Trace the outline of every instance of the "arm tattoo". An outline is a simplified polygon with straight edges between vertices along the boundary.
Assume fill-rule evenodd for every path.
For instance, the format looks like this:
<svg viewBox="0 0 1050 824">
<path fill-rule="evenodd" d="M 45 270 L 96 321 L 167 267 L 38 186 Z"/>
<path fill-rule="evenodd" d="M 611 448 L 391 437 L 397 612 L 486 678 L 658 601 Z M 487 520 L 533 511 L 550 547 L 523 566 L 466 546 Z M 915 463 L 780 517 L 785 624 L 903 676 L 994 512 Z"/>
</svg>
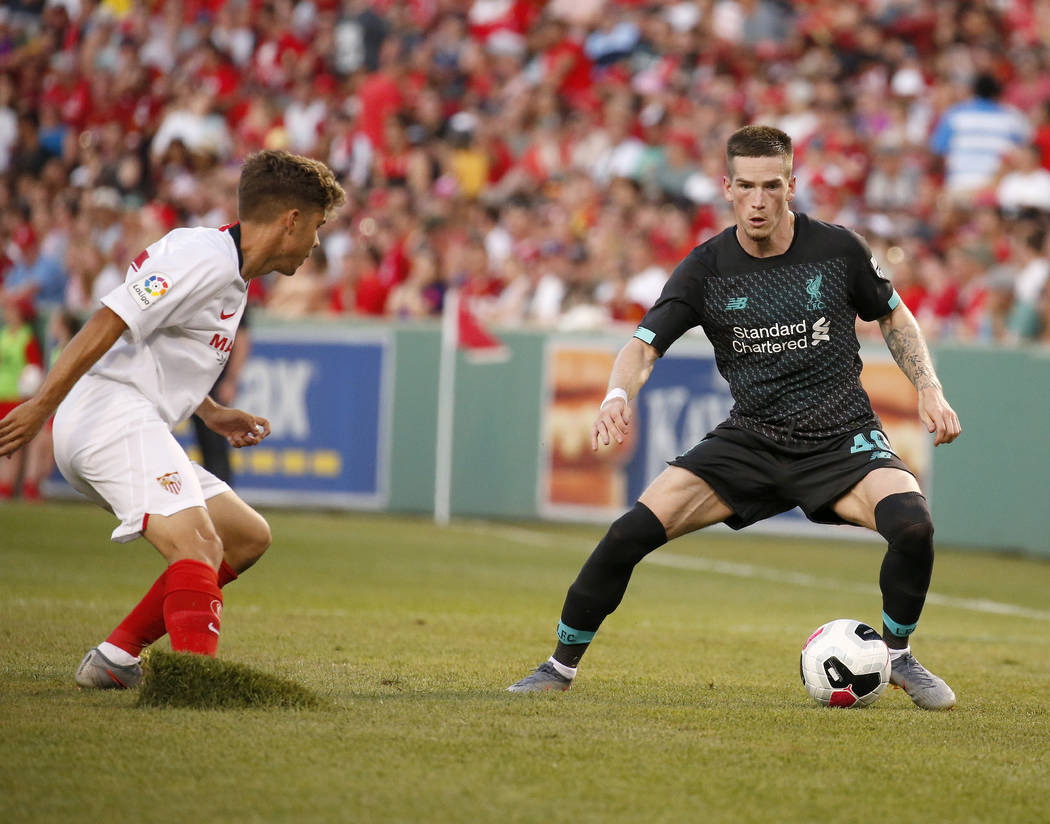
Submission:
<svg viewBox="0 0 1050 824">
<path fill-rule="evenodd" d="M 882 327 L 883 336 L 890 352 L 901 369 L 918 390 L 929 388 L 942 388 L 933 369 L 932 361 L 929 351 L 917 326 L 910 324 L 900 327 L 887 322 Z"/>
</svg>

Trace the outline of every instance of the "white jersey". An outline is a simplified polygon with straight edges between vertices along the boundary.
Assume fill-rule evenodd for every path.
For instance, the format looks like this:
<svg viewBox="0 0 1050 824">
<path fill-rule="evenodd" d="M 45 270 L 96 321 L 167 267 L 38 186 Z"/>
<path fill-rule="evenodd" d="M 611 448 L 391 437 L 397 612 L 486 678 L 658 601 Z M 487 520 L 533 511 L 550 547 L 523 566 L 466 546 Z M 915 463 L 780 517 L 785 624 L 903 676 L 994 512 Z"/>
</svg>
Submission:
<svg viewBox="0 0 1050 824">
<path fill-rule="evenodd" d="M 129 328 L 87 374 L 133 388 L 152 404 L 170 429 L 190 416 L 204 400 L 226 364 L 247 299 L 247 284 L 241 276 L 240 225 L 236 224 L 221 228 L 181 228 L 172 231 L 141 253 L 129 267 L 125 281 L 102 298 L 102 303 L 120 316 Z"/>
</svg>

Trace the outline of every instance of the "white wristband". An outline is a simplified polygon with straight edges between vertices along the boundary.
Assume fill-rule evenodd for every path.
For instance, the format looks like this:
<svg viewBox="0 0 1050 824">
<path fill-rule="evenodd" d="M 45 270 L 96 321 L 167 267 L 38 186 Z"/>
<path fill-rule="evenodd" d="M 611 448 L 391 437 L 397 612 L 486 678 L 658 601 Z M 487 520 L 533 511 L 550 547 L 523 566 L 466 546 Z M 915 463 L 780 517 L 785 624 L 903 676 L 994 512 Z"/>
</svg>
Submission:
<svg viewBox="0 0 1050 824">
<path fill-rule="evenodd" d="M 621 398 L 625 404 L 629 403 L 628 393 L 623 388 L 617 387 L 610 390 L 602 402 L 600 408 L 602 407 L 610 401 L 616 398 Z"/>
</svg>

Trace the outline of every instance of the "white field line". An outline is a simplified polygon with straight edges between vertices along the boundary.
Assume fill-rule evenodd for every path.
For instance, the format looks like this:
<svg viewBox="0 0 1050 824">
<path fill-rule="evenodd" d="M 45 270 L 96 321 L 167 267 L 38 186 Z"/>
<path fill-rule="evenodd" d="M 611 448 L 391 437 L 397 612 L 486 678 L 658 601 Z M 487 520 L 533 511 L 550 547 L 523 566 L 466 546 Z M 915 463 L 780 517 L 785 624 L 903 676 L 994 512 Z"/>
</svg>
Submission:
<svg viewBox="0 0 1050 824">
<path fill-rule="evenodd" d="M 748 564 L 679 555 L 661 550 L 646 557 L 643 563 L 666 567 L 817 589 L 879 595 L 880 591 L 876 585 L 848 583 L 807 573 L 788 571 Z M 927 603 L 975 612 L 1020 617 L 1050 622 L 1050 611 L 1036 609 L 984 599 L 954 597 L 931 592 L 927 596 Z M 578 547 L 578 543 L 568 542 L 546 533 L 534 532 L 524 528 L 494 526 L 475 523 L 466 527 L 471 531 L 487 533 L 506 540 L 528 545 L 550 548 Z"/>
<path fill-rule="evenodd" d="M 673 568 L 838 592 L 846 591 L 878 596 L 879 588 L 875 585 L 848 583 L 807 573 L 788 571 L 748 564 L 686 556 L 660 550 L 646 557 L 644 563 Z M 453 527 L 526 545 L 552 549 L 573 548 L 577 550 L 593 546 L 518 527 L 506 527 L 467 521 Z M 1050 622 L 1050 611 L 1035 609 L 983 599 L 953 597 L 930 592 L 927 596 L 927 603 L 981 613 L 1020 617 Z M 46 597 L 36 598 L 17 597 L 4 602 L 8 606 L 22 608 L 48 608 L 96 611 L 112 606 L 98 601 L 65 600 Z M 310 617 L 348 617 L 352 611 L 338 608 L 299 608 L 279 611 L 283 614 Z M 261 606 L 244 604 L 238 609 L 254 613 L 265 611 Z"/>
<path fill-rule="evenodd" d="M 113 609 L 113 603 L 97 601 L 86 601 L 74 599 L 65 599 L 44 596 L 40 597 L 18 597 L 6 600 L 0 607 L 9 607 L 21 609 L 33 609 L 74 610 L 88 612 L 98 612 Z M 355 613 L 351 610 L 338 608 L 318 608 L 298 607 L 290 609 L 273 609 L 255 604 L 239 604 L 237 608 L 239 612 L 255 613 L 274 612 L 284 615 L 299 617 L 349 617 Z"/>
</svg>

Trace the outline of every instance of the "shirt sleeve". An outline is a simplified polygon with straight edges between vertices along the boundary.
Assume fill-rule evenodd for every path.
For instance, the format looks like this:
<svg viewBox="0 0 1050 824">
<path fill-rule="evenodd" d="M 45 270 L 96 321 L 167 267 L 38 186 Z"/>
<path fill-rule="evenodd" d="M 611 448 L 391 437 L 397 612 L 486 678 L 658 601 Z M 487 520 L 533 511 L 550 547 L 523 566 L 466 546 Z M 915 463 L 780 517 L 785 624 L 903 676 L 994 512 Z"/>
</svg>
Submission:
<svg viewBox="0 0 1050 824">
<path fill-rule="evenodd" d="M 930 137 L 929 142 L 930 150 L 935 154 L 941 156 L 946 155 L 949 147 L 952 134 L 952 129 L 951 122 L 953 113 L 951 110 L 941 116 L 936 125 L 933 132 Z"/>
<path fill-rule="evenodd" d="M 885 277 L 876 258 L 865 240 L 858 234 L 850 232 L 857 244 L 856 256 L 850 265 L 849 297 L 861 320 L 872 321 L 884 317 L 900 303 L 900 298 L 889 279 Z"/>
<path fill-rule="evenodd" d="M 633 336 L 654 347 L 662 356 L 674 341 L 690 329 L 701 324 L 702 316 L 704 282 L 707 270 L 699 261 L 695 252 L 685 258 L 676 268 L 666 283 L 659 299 L 646 313 Z"/>
<path fill-rule="evenodd" d="M 195 255 L 187 262 L 184 248 L 178 256 L 183 260 L 177 260 L 175 252 L 168 252 L 155 243 L 128 268 L 124 282 L 102 297 L 101 302 L 117 314 L 126 324 L 133 340 L 139 342 L 160 328 L 180 326 L 200 306 L 207 301 L 221 284 L 221 278 L 214 277 L 216 264 L 199 255 Z"/>
</svg>

